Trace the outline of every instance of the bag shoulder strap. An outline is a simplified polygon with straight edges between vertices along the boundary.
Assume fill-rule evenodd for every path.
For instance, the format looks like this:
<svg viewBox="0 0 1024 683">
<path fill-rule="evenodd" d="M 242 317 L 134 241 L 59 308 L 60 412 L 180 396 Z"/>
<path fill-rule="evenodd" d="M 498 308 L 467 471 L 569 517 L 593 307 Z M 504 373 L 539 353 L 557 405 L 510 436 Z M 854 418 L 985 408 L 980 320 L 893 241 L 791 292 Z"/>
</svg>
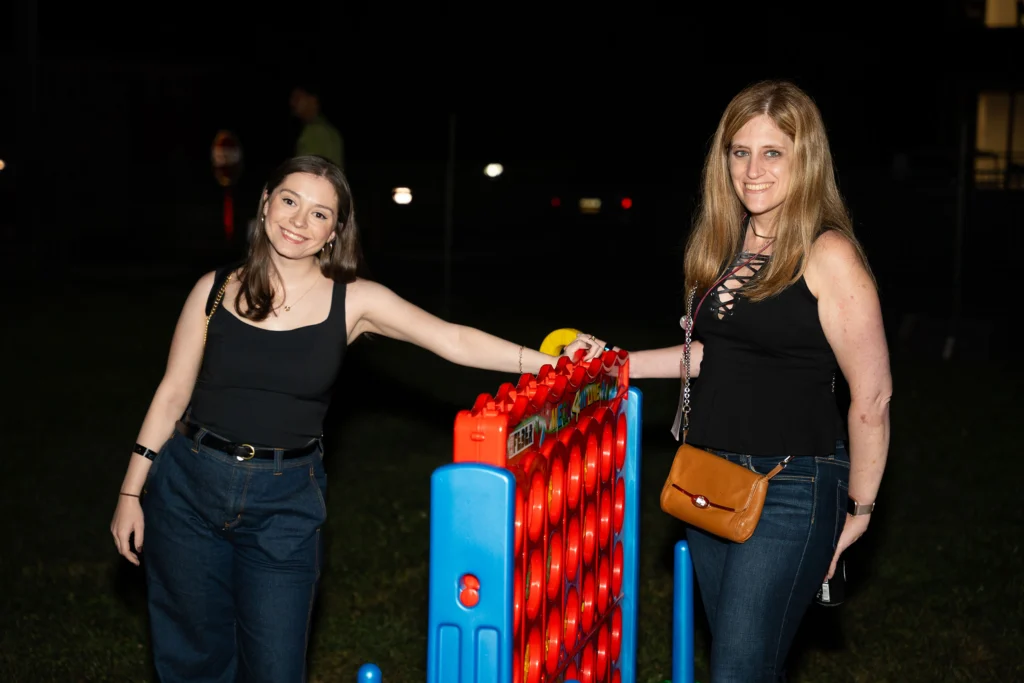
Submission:
<svg viewBox="0 0 1024 683">
<path fill-rule="evenodd" d="M 693 304 L 697 286 L 693 285 L 687 297 L 686 314 L 680 322 L 685 332 L 684 352 L 680 360 L 680 369 L 681 383 L 679 400 L 671 432 L 676 440 L 680 440 L 680 431 L 682 435 L 682 443 L 685 444 L 689 425 L 690 401 L 690 348 L 692 340 L 693 320 Z"/>
<path fill-rule="evenodd" d="M 208 302 L 206 319 L 204 333 L 204 350 L 208 334 L 210 320 L 218 307 L 225 293 L 228 284 L 232 276 L 233 269 L 225 269 L 223 276 L 219 273 L 216 276 L 213 289 L 211 289 L 211 296 L 212 302 Z M 214 290 L 220 277 L 224 277 L 214 297 Z"/>
<path fill-rule="evenodd" d="M 219 302 L 218 295 L 222 296 L 223 291 L 227 282 L 231 277 L 235 269 L 234 267 L 226 267 L 215 271 L 214 282 L 207 300 L 205 310 L 207 316 L 211 316 Z"/>
<path fill-rule="evenodd" d="M 206 316 L 204 334 L 204 339 L 201 360 L 201 366 L 204 359 L 210 320 L 218 307 L 226 291 L 227 286 L 235 269 L 233 266 L 222 270 L 216 271 L 213 286 L 206 305 Z M 191 400 L 181 418 L 182 421 L 188 422 L 190 417 L 192 405 Z"/>
</svg>

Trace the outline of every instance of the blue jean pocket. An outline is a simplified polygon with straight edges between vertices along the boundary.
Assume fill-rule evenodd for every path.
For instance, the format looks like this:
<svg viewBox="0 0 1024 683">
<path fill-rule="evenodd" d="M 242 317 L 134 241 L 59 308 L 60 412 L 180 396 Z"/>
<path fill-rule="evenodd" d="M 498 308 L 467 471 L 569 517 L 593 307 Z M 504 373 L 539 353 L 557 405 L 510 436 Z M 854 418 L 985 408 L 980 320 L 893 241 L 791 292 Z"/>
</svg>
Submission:
<svg viewBox="0 0 1024 683">
<path fill-rule="evenodd" d="M 839 481 L 837 488 L 837 506 L 836 519 L 832 547 L 834 551 L 837 547 L 838 541 L 845 525 L 848 502 L 849 497 L 848 490 L 849 486 L 847 482 Z"/>
<path fill-rule="evenodd" d="M 168 458 L 168 451 L 173 445 L 177 435 L 167 440 L 154 457 L 147 472 L 142 491 L 143 495 L 147 493 L 155 481 L 155 477 L 161 468 L 161 464 Z"/>
<path fill-rule="evenodd" d="M 321 461 L 318 459 L 310 464 L 309 471 L 310 485 L 314 491 L 317 500 L 322 514 L 325 519 L 327 514 L 326 498 L 327 478 Z"/>
<path fill-rule="evenodd" d="M 816 468 L 813 458 L 796 456 L 772 479 L 770 483 L 789 481 L 794 482 L 811 483 L 815 481 Z M 768 456 L 752 456 L 748 468 L 759 474 L 767 474 L 785 459 L 784 457 Z"/>
</svg>

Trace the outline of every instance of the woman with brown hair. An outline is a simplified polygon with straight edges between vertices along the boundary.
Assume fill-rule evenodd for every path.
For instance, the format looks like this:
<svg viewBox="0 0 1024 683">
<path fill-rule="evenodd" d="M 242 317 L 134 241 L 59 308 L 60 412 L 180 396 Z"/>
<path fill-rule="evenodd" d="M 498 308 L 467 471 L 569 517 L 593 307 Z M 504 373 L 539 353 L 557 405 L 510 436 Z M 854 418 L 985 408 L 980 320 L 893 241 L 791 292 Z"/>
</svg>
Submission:
<svg viewBox="0 0 1024 683">
<path fill-rule="evenodd" d="M 264 188 L 246 262 L 203 275 L 186 300 L 173 338 L 166 370 L 142 425 L 123 483 L 111 527 L 117 550 L 136 566 L 144 544 L 153 651 L 158 679 L 164 682 L 304 681 L 310 620 L 322 564 L 321 527 L 326 518 L 322 424 L 347 346 L 366 332 L 414 343 L 456 364 L 505 372 L 535 372 L 558 359 L 470 328 L 445 322 L 398 297 L 387 288 L 358 276 L 360 253 L 355 213 L 347 181 L 338 166 L 319 156 L 301 156 L 283 163 Z"/>
<path fill-rule="evenodd" d="M 770 480 L 760 520 L 751 538 L 739 544 L 691 526 L 686 532 L 711 633 L 711 680 L 715 683 L 777 681 L 783 677 L 785 661 L 799 623 L 824 579 L 832 577 L 842 553 L 867 530 L 886 462 L 889 440 L 889 405 L 892 389 L 888 353 L 876 284 L 837 187 L 828 140 L 818 108 L 802 90 L 787 82 L 761 82 L 742 91 L 730 102 L 722 116 L 705 163 L 701 206 L 687 244 L 684 266 L 693 324 L 689 363 L 693 385 L 687 442 L 763 475 L 785 462 L 782 472 Z M 630 353 L 630 376 L 679 378 L 686 345 Z M 844 424 L 834 396 L 835 372 L 841 371 L 850 389 L 851 404 Z M 604 341 L 582 334 L 562 352 L 571 355 L 583 347 L 589 360 L 606 349 Z"/>
</svg>

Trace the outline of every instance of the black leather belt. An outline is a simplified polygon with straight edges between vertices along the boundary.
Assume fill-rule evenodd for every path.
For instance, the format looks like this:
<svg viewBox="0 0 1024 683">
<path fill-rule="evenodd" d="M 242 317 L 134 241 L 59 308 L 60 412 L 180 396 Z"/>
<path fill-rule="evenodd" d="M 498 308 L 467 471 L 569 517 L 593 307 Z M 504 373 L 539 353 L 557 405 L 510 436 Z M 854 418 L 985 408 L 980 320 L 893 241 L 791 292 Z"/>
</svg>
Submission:
<svg viewBox="0 0 1024 683">
<path fill-rule="evenodd" d="M 240 461 L 252 459 L 274 459 L 277 453 L 281 453 L 283 459 L 303 457 L 314 453 L 319 446 L 319 441 L 315 440 L 303 447 L 287 449 L 279 449 L 263 447 L 255 447 L 248 444 L 230 442 L 207 431 L 199 440 L 199 444 L 236 457 Z M 178 421 L 176 425 L 176 431 L 187 438 L 194 439 L 202 428 L 194 424 Z"/>
</svg>

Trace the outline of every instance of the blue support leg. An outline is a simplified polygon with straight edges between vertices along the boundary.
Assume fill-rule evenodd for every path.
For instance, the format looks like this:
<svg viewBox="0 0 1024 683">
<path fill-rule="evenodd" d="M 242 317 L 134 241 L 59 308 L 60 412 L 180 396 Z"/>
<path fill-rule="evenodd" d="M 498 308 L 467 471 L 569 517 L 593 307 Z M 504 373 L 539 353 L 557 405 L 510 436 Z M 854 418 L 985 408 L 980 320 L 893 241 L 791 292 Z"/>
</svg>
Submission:
<svg viewBox="0 0 1024 683">
<path fill-rule="evenodd" d="M 694 622 L 693 599 L 693 578 L 692 559 L 686 540 L 677 542 L 675 549 L 674 572 L 673 617 L 673 683 L 694 683 Z"/>
</svg>

